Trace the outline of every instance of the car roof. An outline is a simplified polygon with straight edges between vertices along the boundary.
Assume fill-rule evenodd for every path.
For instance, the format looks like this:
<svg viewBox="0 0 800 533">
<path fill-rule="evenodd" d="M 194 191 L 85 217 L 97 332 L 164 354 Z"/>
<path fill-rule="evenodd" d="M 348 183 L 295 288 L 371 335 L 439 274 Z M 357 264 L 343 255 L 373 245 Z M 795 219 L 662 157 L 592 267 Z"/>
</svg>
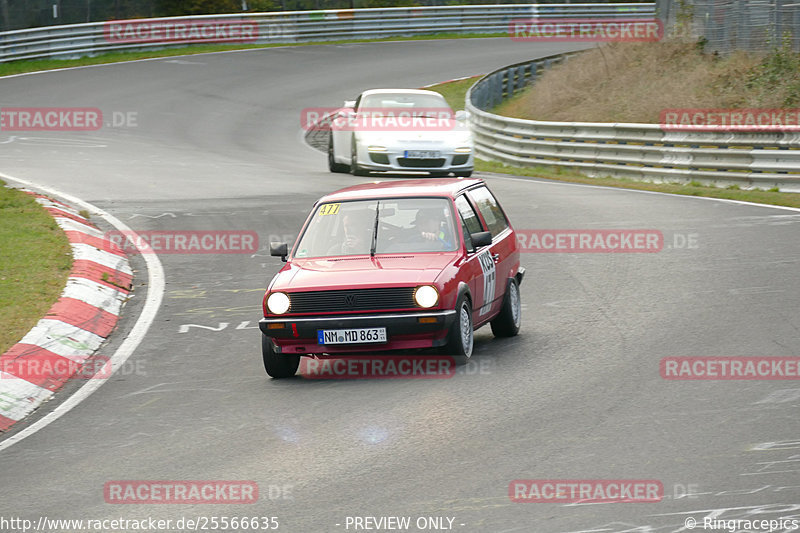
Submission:
<svg viewBox="0 0 800 533">
<path fill-rule="evenodd" d="M 429 90 L 419 89 L 371 89 L 365 91 L 361 93 L 362 97 L 367 95 L 378 94 L 433 94 L 441 97 L 441 94 L 437 92 Z"/>
<path fill-rule="evenodd" d="M 335 191 L 321 198 L 318 203 L 323 203 L 370 198 L 437 196 L 456 197 L 462 190 L 484 183 L 483 179 L 443 178 L 436 179 L 392 180 L 366 183 L 349 187 Z"/>
</svg>

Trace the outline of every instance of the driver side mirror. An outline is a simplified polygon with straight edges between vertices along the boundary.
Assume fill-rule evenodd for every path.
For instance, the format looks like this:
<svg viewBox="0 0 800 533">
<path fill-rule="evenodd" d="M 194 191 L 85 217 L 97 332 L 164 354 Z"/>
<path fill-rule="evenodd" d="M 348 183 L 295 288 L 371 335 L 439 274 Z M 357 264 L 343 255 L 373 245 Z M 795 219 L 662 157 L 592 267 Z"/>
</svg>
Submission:
<svg viewBox="0 0 800 533">
<path fill-rule="evenodd" d="M 288 248 L 287 243 L 270 243 L 270 255 L 273 256 L 280 257 L 283 262 L 287 262 Z"/>
<path fill-rule="evenodd" d="M 480 247 L 487 246 L 492 244 L 492 237 L 491 232 L 487 231 L 482 232 L 472 233 L 470 235 L 473 245 L 476 249 Z"/>
</svg>

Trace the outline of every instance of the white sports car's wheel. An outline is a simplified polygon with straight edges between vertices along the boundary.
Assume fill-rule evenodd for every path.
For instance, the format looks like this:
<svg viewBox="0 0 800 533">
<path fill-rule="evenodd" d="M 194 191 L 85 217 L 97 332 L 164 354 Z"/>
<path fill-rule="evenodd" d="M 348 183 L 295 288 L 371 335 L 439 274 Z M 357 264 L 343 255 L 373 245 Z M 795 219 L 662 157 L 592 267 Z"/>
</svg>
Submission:
<svg viewBox="0 0 800 533">
<path fill-rule="evenodd" d="M 333 134 L 331 133 L 328 146 L 328 164 L 330 172 L 339 173 L 347 173 L 350 169 L 348 165 L 339 163 L 336 162 L 334 157 L 333 142 Z"/>
<path fill-rule="evenodd" d="M 351 148 L 351 161 L 350 170 L 353 175 L 358 176 L 365 176 L 369 175 L 369 172 L 361 168 L 357 163 L 357 157 L 356 144 L 353 140 Z"/>
</svg>

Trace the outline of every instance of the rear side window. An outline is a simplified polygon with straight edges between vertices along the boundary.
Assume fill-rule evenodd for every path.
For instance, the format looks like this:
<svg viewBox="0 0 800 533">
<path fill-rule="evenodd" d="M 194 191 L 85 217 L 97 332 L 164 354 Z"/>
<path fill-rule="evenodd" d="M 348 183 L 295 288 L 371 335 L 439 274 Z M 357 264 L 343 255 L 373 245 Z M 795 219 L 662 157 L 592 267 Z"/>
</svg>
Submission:
<svg viewBox="0 0 800 533">
<path fill-rule="evenodd" d="M 469 194 L 476 205 L 488 227 L 493 237 L 500 233 L 508 227 L 508 222 L 496 199 L 486 187 L 480 187 L 469 191 Z"/>
</svg>

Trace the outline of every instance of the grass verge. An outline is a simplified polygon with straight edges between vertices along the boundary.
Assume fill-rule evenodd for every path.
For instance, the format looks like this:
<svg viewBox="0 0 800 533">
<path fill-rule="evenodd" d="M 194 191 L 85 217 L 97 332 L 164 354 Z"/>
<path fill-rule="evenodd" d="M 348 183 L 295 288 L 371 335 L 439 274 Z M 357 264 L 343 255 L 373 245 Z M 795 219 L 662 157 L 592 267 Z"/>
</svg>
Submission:
<svg viewBox="0 0 800 533">
<path fill-rule="evenodd" d="M 479 76 L 475 76 L 463 80 L 441 83 L 427 89 L 435 91 L 443 95 L 450 106 L 454 111 L 463 110 L 465 107 L 465 100 L 468 89 L 477 81 Z"/>
<path fill-rule="evenodd" d="M 68 239 L 47 211 L 40 206 L 31 195 L 6 187 L 4 182 L 0 181 L 0 325 L 0 354 L 4 352 L 18 341 L 42 318 L 64 289 L 73 260 Z"/>
<path fill-rule="evenodd" d="M 216 52 L 280 47 L 343 44 L 375 42 L 431 40 L 461 38 L 478 38 L 507 37 L 507 33 L 484 34 L 438 33 L 424 36 L 402 36 L 379 39 L 360 39 L 298 43 L 263 44 L 249 45 L 244 44 L 234 45 L 196 45 L 148 51 L 116 52 L 105 53 L 92 57 L 86 57 L 75 59 L 24 60 L 5 63 L 0 63 L 0 77 L 4 76 L 65 68 L 96 65 L 147 59 L 199 54 Z"/>
<path fill-rule="evenodd" d="M 739 109 L 743 108 L 790 109 L 800 105 L 800 57 L 787 44 L 768 53 L 737 52 L 723 56 L 705 52 L 702 43 L 672 40 L 653 43 L 613 43 L 588 50 L 549 70 L 533 85 L 496 107 L 493 112 L 504 116 L 547 121 L 658 123 L 663 109 Z"/>
</svg>

